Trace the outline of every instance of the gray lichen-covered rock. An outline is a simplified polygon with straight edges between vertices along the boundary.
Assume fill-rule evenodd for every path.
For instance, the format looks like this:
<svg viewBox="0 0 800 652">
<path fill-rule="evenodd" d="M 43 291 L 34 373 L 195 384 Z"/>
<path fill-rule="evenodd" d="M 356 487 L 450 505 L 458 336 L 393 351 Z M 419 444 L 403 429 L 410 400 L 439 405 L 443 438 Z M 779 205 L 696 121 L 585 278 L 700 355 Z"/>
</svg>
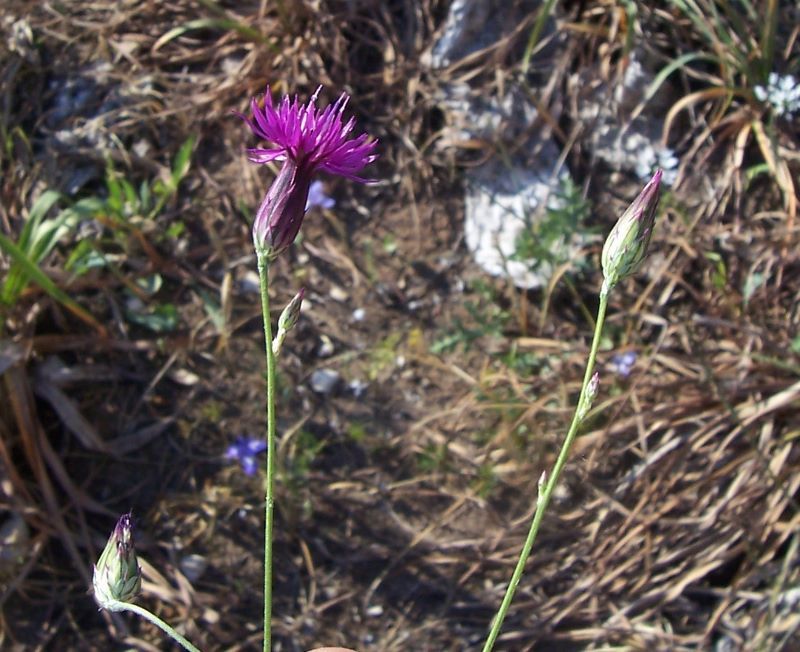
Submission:
<svg viewBox="0 0 800 652">
<path fill-rule="evenodd" d="M 424 62 L 433 69 L 445 67 L 467 56 L 500 42 L 502 38 L 512 33 L 541 6 L 541 0 L 505 0 L 501 3 L 491 0 L 453 0 L 439 38 Z"/>
<path fill-rule="evenodd" d="M 459 148 L 480 149 L 487 153 L 484 162 L 465 171 L 465 241 L 477 264 L 489 274 L 507 278 L 520 288 L 538 288 L 547 284 L 552 274 L 553 261 L 567 260 L 579 250 L 583 241 L 580 234 L 565 234 L 552 240 L 552 250 L 540 259 L 525 259 L 519 245 L 523 235 L 534 233 L 550 210 L 560 208 L 563 204 L 556 191 L 569 177 L 568 170 L 559 163 L 560 147 L 536 125 L 537 112 L 528 90 L 511 82 L 495 95 L 487 94 L 486 89 L 466 82 L 452 82 L 440 86 L 438 101 L 447 121 L 435 146 L 441 149 Z M 510 37 L 542 4 L 540 0 L 523 0 L 499 4 L 486 0 L 454 0 L 439 39 L 431 49 L 428 63 L 434 69 L 444 67 Z M 515 41 L 509 40 L 521 58 L 527 40 L 518 33 Z"/>
<path fill-rule="evenodd" d="M 531 128 L 537 116 L 536 109 L 518 88 L 510 87 L 502 98 L 488 97 L 482 92 L 473 90 L 467 83 L 453 83 L 444 85 L 439 89 L 438 100 L 447 117 L 447 122 L 437 143 L 437 148 L 445 148 L 462 144 L 468 141 L 482 141 L 489 145 L 494 145 L 504 151 L 512 151 L 521 147 L 531 138 Z"/>
<path fill-rule="evenodd" d="M 311 375 L 309 382 L 311 389 L 316 392 L 324 395 L 331 394 L 337 387 L 341 378 L 340 374 L 334 370 L 323 368 L 314 371 Z"/>
<path fill-rule="evenodd" d="M 554 190 L 568 177 L 566 170 L 556 175 L 555 168 L 558 153 L 554 146 L 544 148 L 544 167 L 516 165 L 508 166 L 498 159 L 494 159 L 468 175 L 465 205 L 465 241 L 477 264 L 489 274 L 510 279 L 517 287 L 531 289 L 544 287 L 552 276 L 554 260 L 565 261 L 577 258 L 586 240 L 581 232 L 565 234 L 550 246 L 551 260 L 518 259 L 519 244 L 524 231 L 536 228 L 536 222 L 547 218 L 547 210 L 556 210 L 563 207 L 563 202 Z"/>
<path fill-rule="evenodd" d="M 672 149 L 662 144 L 661 139 L 663 107 L 670 103 L 666 86 L 650 98 L 649 92 L 655 76 L 645 65 L 641 54 L 634 50 L 630 55 L 623 76 L 615 85 L 593 79 L 591 73 L 582 73 L 573 77 L 572 83 L 581 85 L 584 98 L 579 104 L 577 119 L 586 125 L 592 154 L 612 169 L 633 173 L 643 182 L 647 181 L 657 168 L 663 169 L 662 183 L 669 186 L 677 180 L 679 160 Z"/>
</svg>

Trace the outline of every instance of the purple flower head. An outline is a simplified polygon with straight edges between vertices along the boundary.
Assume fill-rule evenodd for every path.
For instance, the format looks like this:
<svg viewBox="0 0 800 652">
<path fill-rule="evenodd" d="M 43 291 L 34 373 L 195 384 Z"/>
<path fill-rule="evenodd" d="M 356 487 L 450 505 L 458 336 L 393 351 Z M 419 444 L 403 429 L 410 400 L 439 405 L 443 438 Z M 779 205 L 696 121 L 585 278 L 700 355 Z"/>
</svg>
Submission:
<svg viewBox="0 0 800 652">
<path fill-rule="evenodd" d="M 343 124 L 343 113 L 350 98 L 344 92 L 335 103 L 320 111 L 316 106 L 321 85 L 304 106 L 299 103 L 297 96 L 292 101 L 287 95 L 275 106 L 268 86 L 263 109 L 259 107 L 256 97 L 251 100 L 252 119 L 239 114 L 256 136 L 275 145 L 267 148 L 252 148 L 248 150 L 250 160 L 258 164 L 279 161 L 284 164 L 262 202 L 253 225 L 253 236 L 256 247 L 273 259 L 289 246 L 297 236 L 306 210 L 314 174 L 323 171 L 361 182 L 370 181 L 357 175 L 361 169 L 378 157 L 374 152 L 377 143 L 364 133 L 354 138 L 349 137 L 356 123 L 353 117 Z"/>
<path fill-rule="evenodd" d="M 265 441 L 243 436 L 236 439 L 235 443 L 227 449 L 225 457 L 229 459 L 235 459 L 239 462 L 245 474 L 252 476 L 256 472 L 258 465 L 256 456 L 266 450 L 267 446 Z"/>
<path fill-rule="evenodd" d="M 623 353 L 613 355 L 611 359 L 611 365 L 615 373 L 624 378 L 626 378 L 630 375 L 631 371 L 637 360 L 637 355 L 635 351 L 627 351 Z"/>
</svg>

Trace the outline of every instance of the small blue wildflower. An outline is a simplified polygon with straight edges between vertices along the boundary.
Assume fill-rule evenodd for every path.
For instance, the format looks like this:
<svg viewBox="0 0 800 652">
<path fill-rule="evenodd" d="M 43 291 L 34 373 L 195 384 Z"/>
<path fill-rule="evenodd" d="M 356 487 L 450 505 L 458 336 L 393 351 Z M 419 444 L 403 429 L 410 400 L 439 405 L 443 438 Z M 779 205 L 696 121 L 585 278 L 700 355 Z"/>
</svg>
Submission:
<svg viewBox="0 0 800 652">
<path fill-rule="evenodd" d="M 336 201 L 325 193 L 323 182 L 318 180 L 312 182 L 310 186 L 305 208 L 306 211 L 313 207 L 319 207 L 323 209 L 329 209 L 334 208 Z"/>
<path fill-rule="evenodd" d="M 267 446 L 265 441 L 253 438 L 243 436 L 237 438 L 235 442 L 227 450 L 225 457 L 229 459 L 233 459 L 238 460 L 245 474 L 252 476 L 256 471 L 258 467 L 256 456 L 266 450 Z"/>
<path fill-rule="evenodd" d="M 632 369 L 635 364 L 637 357 L 636 351 L 626 351 L 626 352 L 612 356 L 611 361 L 611 365 L 615 373 L 623 378 L 627 378 L 630 374 Z"/>
</svg>

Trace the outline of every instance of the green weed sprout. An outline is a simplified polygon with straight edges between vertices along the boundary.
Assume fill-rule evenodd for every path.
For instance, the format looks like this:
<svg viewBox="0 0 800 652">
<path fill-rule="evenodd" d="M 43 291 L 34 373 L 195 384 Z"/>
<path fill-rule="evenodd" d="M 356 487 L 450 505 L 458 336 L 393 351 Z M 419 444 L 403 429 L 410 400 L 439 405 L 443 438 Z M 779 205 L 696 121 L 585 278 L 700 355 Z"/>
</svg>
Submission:
<svg viewBox="0 0 800 652">
<path fill-rule="evenodd" d="M 129 512 L 120 517 L 97 563 L 94 567 L 93 578 L 94 597 L 100 608 L 114 612 L 128 611 L 139 615 L 158 627 L 189 652 L 199 652 L 199 650 L 169 625 L 148 610 L 131 602 L 139 592 L 141 587 L 141 570 L 138 563 L 134 545 L 132 516 Z"/>
<path fill-rule="evenodd" d="M 251 101 L 252 118 L 239 114 L 257 137 L 275 144 L 270 148 L 253 148 L 249 150 L 250 161 L 259 164 L 281 161 L 282 167 L 267 192 L 257 212 L 253 225 L 253 238 L 259 272 L 267 372 L 267 455 L 265 509 L 263 651 L 268 652 L 271 648 L 274 486 L 276 460 L 276 404 L 276 358 L 287 332 L 297 320 L 304 291 L 299 292 L 279 319 L 276 340 L 272 336 L 269 291 L 269 265 L 293 243 L 298 234 L 309 203 L 309 192 L 315 175 L 321 170 L 361 182 L 368 182 L 356 174 L 378 157 L 374 152 L 377 143 L 365 133 L 351 139 L 349 135 L 355 125 L 354 118 L 343 124 L 342 116 L 350 97 L 343 93 L 336 102 L 321 110 L 316 107 L 320 86 L 306 105 L 301 105 L 297 98 L 284 97 L 275 107 L 268 87 L 265 96 L 264 108 L 260 107 L 256 98 Z"/>
<path fill-rule="evenodd" d="M 123 222 L 134 216 L 142 217 L 148 220 L 155 219 L 178 190 L 179 185 L 190 169 L 191 157 L 197 139 L 193 135 L 183 143 L 176 154 L 169 173 L 164 180 L 158 178 L 149 183 L 144 179 L 138 189 L 118 172 L 110 162 L 107 164 L 105 181 L 108 195 L 102 206 L 104 212 Z"/>
<path fill-rule="evenodd" d="M 103 333 L 104 328 L 83 308 L 54 282 L 41 268 L 42 263 L 58 244 L 75 231 L 80 221 L 89 218 L 111 219 L 114 227 L 134 228 L 128 222 L 134 215 L 150 220 L 159 215 L 188 172 L 192 152 L 197 140 L 192 136 L 182 144 L 173 161 L 170 172 L 165 180 L 157 179 L 150 183 L 143 181 L 137 190 L 133 184 L 122 176 L 109 164 L 106 170 L 106 198 L 92 196 L 83 198 L 58 211 L 54 217 L 49 217 L 64 197 L 54 190 L 44 191 L 33 204 L 16 240 L 0 232 L 0 251 L 9 257 L 11 264 L 5 279 L 0 280 L 0 334 L 4 328 L 6 312 L 15 305 L 28 286 L 32 282 L 86 323 Z M 93 249 L 88 240 L 83 240 L 75 246 L 67 261 L 67 268 L 81 269 L 81 263 Z"/>
<path fill-rule="evenodd" d="M 65 292 L 41 269 L 40 265 L 57 244 L 69 233 L 73 231 L 79 220 L 79 213 L 72 208 L 62 210 L 53 218 L 46 217 L 61 198 L 60 194 L 51 190 L 42 193 L 33 204 L 16 241 L 0 232 L 0 250 L 9 257 L 11 264 L 5 279 L 0 282 L 0 334 L 4 329 L 6 311 L 14 306 L 31 281 L 85 322 L 93 326 L 99 331 L 103 330 L 93 317 Z"/>
<path fill-rule="evenodd" d="M 493 621 L 483 652 L 490 652 L 493 648 L 520 581 L 547 508 L 564 467 L 579 428 L 589 411 L 599 389 L 599 375 L 593 371 L 601 338 L 610 292 L 617 283 L 633 274 L 646 256 L 656 215 L 662 173 L 659 169 L 619 220 L 608 237 L 603 249 L 602 262 L 604 279 L 599 295 L 599 304 L 594 333 L 580 394 L 572 421 L 553 468 L 549 475 L 543 473 L 540 479 L 535 511 L 527 537 L 501 605 Z"/>
</svg>

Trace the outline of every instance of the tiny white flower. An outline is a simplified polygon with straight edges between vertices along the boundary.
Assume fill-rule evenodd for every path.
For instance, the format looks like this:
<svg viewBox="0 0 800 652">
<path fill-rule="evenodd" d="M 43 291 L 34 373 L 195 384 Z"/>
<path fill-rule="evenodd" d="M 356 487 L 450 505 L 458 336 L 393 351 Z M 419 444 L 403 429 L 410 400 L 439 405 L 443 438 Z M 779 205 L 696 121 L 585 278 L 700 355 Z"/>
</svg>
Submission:
<svg viewBox="0 0 800 652">
<path fill-rule="evenodd" d="M 794 75 L 788 74 L 782 76 L 775 72 L 771 72 L 768 77 L 768 82 L 766 86 L 758 85 L 753 88 L 754 95 L 759 101 L 770 104 L 774 113 L 780 116 L 800 111 L 800 85 Z"/>
</svg>

